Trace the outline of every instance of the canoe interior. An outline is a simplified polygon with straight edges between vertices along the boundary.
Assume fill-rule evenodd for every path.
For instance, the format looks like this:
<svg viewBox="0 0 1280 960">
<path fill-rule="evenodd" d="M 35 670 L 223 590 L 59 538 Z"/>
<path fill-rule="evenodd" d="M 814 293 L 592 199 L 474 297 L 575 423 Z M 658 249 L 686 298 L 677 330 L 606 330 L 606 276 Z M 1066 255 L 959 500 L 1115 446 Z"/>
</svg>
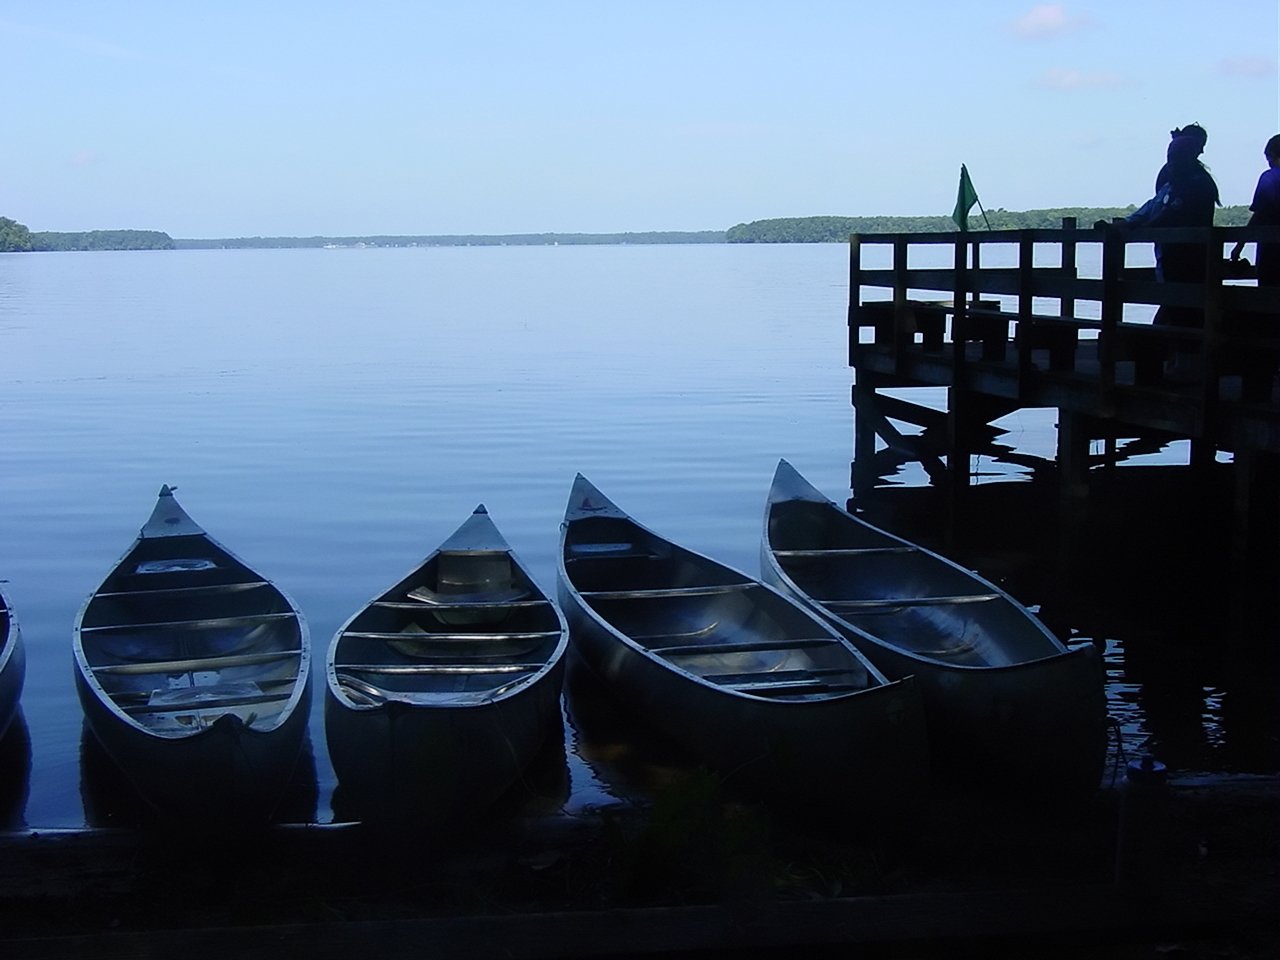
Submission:
<svg viewBox="0 0 1280 960">
<path fill-rule="evenodd" d="M 660 538 L 632 522 L 615 516 L 574 520 L 565 531 L 565 575 L 582 602 L 619 634 L 672 666 L 730 690 L 770 699 L 803 700 L 859 691 L 878 684 L 860 658 L 847 645 L 804 612 L 755 581 Z"/>
<path fill-rule="evenodd" d="M 87 603 L 79 623 L 79 642 L 92 677 L 107 698 L 131 720 L 157 734 L 199 732 L 225 714 L 235 715 L 251 727 L 270 728 L 286 709 L 298 681 L 302 658 L 302 626 L 297 612 L 282 593 L 203 535 L 140 539 Z"/>
<path fill-rule="evenodd" d="M 780 567 L 801 592 L 841 620 L 888 646 L 957 666 L 1000 667 L 1062 654 L 1064 648 L 1015 601 L 966 569 L 859 521 L 832 504 L 801 500 L 788 500 L 772 504 L 767 525 L 768 545 Z"/>
<path fill-rule="evenodd" d="M 333 652 L 333 671 L 340 693 L 354 705 L 373 706 L 394 701 L 425 705 L 490 701 L 514 689 L 539 673 L 564 645 L 564 628 L 557 610 L 507 550 L 442 550 L 356 615 L 341 631 Z"/>
</svg>

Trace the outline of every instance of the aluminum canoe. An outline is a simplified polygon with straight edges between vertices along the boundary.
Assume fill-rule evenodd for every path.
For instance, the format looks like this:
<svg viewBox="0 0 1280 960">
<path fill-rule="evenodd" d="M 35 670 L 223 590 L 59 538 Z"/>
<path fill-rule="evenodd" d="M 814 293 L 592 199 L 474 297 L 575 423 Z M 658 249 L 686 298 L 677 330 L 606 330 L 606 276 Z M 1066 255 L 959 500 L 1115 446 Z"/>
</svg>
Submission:
<svg viewBox="0 0 1280 960">
<path fill-rule="evenodd" d="M 311 656 L 306 621 L 289 597 L 206 533 L 179 505 L 171 488 L 165 485 L 138 537 L 81 608 L 75 622 L 73 649 L 78 695 L 92 733 L 146 801 L 164 818 L 180 820 L 194 827 L 266 822 L 291 778 L 307 730 Z"/>
<path fill-rule="evenodd" d="M 571 642 L 585 663 L 630 711 L 683 745 L 734 786 L 788 803 L 837 806 L 848 812 L 899 814 L 914 810 L 927 783 L 927 756 L 921 703 L 913 680 L 891 681 L 822 619 L 763 582 L 672 542 L 632 519 L 579 474 L 573 485 L 561 531 L 557 588 L 570 625 Z"/>
<path fill-rule="evenodd" d="M 0 591 L 0 737 L 4 736 L 17 711 L 25 676 L 25 651 L 18 622 L 2 591 Z"/>
<path fill-rule="evenodd" d="M 378 825 L 427 832 L 444 830 L 459 817 L 489 805 L 525 771 L 549 735 L 561 729 L 560 701 L 568 633 L 560 608 L 542 591 L 481 504 L 453 534 L 409 573 L 364 606 L 336 631 L 327 652 L 326 736 L 344 804 L 355 816 Z"/>
<path fill-rule="evenodd" d="M 888 677 L 915 676 L 923 693 L 933 754 L 938 762 L 1005 783 L 1022 782 L 1073 797 L 1097 788 L 1105 761 L 1107 720 L 1101 662 L 1092 644 L 1068 649 L 1026 606 L 985 578 L 936 553 L 875 527 L 831 502 L 784 459 L 778 465 L 766 503 L 760 560 L 764 578 L 824 617 Z"/>
</svg>

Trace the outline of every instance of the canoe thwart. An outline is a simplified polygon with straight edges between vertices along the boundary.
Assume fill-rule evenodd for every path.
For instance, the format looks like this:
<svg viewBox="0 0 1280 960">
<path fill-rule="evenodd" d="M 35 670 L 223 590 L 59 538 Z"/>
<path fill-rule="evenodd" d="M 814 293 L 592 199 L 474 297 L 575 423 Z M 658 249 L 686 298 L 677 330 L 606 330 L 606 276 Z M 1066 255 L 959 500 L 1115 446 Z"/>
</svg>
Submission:
<svg viewBox="0 0 1280 960">
<path fill-rule="evenodd" d="M 828 637 L 806 639 L 802 638 L 752 641 L 742 641 L 718 643 L 712 642 L 697 644 L 673 644 L 669 646 L 656 645 L 649 647 L 652 651 L 666 657 L 677 656 L 711 656 L 734 653 L 780 651 L 811 648 L 836 643 L 836 639 Z"/>
<path fill-rule="evenodd" d="M 381 600 L 372 602 L 370 606 L 379 608 L 421 611 L 435 607 L 464 608 L 470 609 L 483 608 L 497 608 L 524 609 L 549 606 L 551 601 L 545 599 L 509 600 L 486 599 L 482 600 L 461 600 L 462 594 L 451 598 L 448 603 L 431 604 L 418 600 L 413 602 Z M 486 594 L 488 598 L 493 594 Z"/>
<path fill-rule="evenodd" d="M 426 632 L 399 632 L 349 631 L 342 634 L 344 638 L 365 639 L 415 643 L 478 644 L 489 642 L 505 642 L 546 639 L 560 636 L 560 630 L 550 631 L 506 632 L 452 632 L 448 633 Z"/>
<path fill-rule="evenodd" d="M 216 656 L 175 660 L 100 665 L 92 667 L 94 674 L 129 675 L 168 674 L 188 672 L 201 672 L 262 664 L 299 657 L 304 652 L 300 649 Z"/>
<path fill-rule="evenodd" d="M 823 678 L 846 675 L 859 671 L 853 667 L 822 668 L 781 670 L 732 673 L 712 675 L 703 675 L 700 679 L 724 685 L 736 685 L 749 683 L 755 685 L 780 685 L 802 681 L 815 682 L 823 682 Z"/>
<path fill-rule="evenodd" d="M 221 584 L 210 584 L 206 585 L 121 591 L 101 591 L 95 595 L 100 598 L 166 598 L 171 599 L 176 597 L 214 595 L 247 591 L 253 589 L 271 587 L 270 582 L 263 580 L 255 580 Z"/>
<path fill-rule="evenodd" d="M 821 599 L 813 601 L 838 612 L 883 608 L 899 608 L 915 606 L 927 606 L 954 605 L 983 602 L 998 599 L 1002 596 L 993 592 L 984 594 L 967 594 L 963 595 L 904 598 L 885 598 L 852 600 L 838 599 L 827 600 Z"/>
<path fill-rule="evenodd" d="M 161 691 L 152 695 L 149 702 L 135 705 L 124 705 L 120 708 L 129 714 L 184 713 L 289 700 L 293 692 L 289 689 L 271 693 L 262 691 L 256 684 L 228 684 L 205 687 L 201 686 Z"/>
<path fill-rule="evenodd" d="M 827 557 L 881 554 L 901 554 L 918 552 L 918 548 L 910 546 L 884 546 L 880 547 L 844 548 L 773 549 L 774 555 L 783 558 Z"/>
<path fill-rule="evenodd" d="M 667 588 L 579 591 L 580 596 L 591 599 L 649 599 L 709 596 L 745 591 L 758 588 L 760 584 L 750 581 L 734 583 Z"/>
<path fill-rule="evenodd" d="M 486 606 L 505 606 L 529 596 L 529 591 L 521 587 L 513 587 L 452 594 L 440 593 L 424 585 L 414 588 L 406 593 L 409 598 L 431 607 Z"/>
<path fill-rule="evenodd" d="M 387 675 L 414 675 L 431 674 L 482 675 L 512 673 L 525 673 L 540 670 L 545 664 L 540 662 L 532 663 L 508 663 L 486 664 L 469 663 L 391 664 L 365 664 L 355 663 L 333 664 L 334 671 L 349 671 Z"/>
<path fill-rule="evenodd" d="M 296 620 L 298 615 L 295 611 L 225 617 L 216 617 L 185 620 L 113 624 L 79 627 L 82 634 L 90 633 L 209 629 L 225 627 L 254 626 L 276 621 Z"/>
</svg>

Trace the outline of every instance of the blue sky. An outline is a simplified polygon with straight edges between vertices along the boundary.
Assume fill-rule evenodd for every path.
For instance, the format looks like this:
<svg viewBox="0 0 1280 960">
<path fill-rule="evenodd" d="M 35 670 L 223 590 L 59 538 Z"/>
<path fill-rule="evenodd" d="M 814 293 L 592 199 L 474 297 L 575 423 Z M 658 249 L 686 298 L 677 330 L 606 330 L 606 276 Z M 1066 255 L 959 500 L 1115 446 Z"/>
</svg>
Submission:
<svg viewBox="0 0 1280 960">
<path fill-rule="evenodd" d="M 181 237 L 700 230 L 771 217 L 819 215 L 950 214 L 960 162 L 967 164 L 985 208 L 1139 204 L 1149 194 L 1171 127 L 1199 121 L 1211 134 L 1205 156 L 1227 203 L 1248 203 L 1263 164 L 1262 145 L 1280 129 L 1280 16 L 1276 0 L 1071 2 L 740 0 L 380 2 L 99 2 L 0 0 L 0 44 L 6 65 L 0 146 L 0 213 L 38 230 L 153 228 Z"/>
</svg>

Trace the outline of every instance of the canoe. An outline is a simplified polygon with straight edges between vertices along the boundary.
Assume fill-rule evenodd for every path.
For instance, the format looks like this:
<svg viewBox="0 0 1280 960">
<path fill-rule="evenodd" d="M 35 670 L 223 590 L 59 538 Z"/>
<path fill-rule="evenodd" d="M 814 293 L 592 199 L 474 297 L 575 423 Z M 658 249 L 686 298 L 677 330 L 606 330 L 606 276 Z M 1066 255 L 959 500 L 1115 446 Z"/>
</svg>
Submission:
<svg viewBox="0 0 1280 960">
<path fill-rule="evenodd" d="M 1097 789 L 1105 761 L 1107 724 L 1103 669 L 1093 645 L 1068 649 L 1026 607 L 993 583 L 940 555 L 869 524 L 831 502 L 784 459 L 777 467 L 765 510 L 761 565 L 763 577 L 825 618 L 889 677 L 915 676 L 922 690 L 935 761 L 1007 783 L 1018 781 L 1069 796 Z"/>
<path fill-rule="evenodd" d="M 25 652 L 18 623 L 2 591 L 0 591 L 0 737 L 3 737 L 16 713 L 24 681 L 25 671 Z"/>
<path fill-rule="evenodd" d="M 149 805 L 166 818 L 180 819 L 194 827 L 267 821 L 289 781 L 307 729 L 310 691 L 310 649 L 306 622 L 289 597 L 208 535 L 184 511 L 166 485 L 140 535 L 82 607 L 76 620 L 73 646 L 78 694 L 91 732 Z"/>
<path fill-rule="evenodd" d="M 569 623 L 572 647 L 617 699 L 639 717 L 685 747 L 732 785 L 781 803 L 835 804 L 847 812 L 913 812 L 927 782 L 927 752 L 921 703 L 913 680 L 888 681 L 871 663 L 820 618 L 761 581 L 669 541 L 631 518 L 579 474 L 573 485 L 562 526 L 557 589 Z"/>
<path fill-rule="evenodd" d="M 568 634 L 563 615 L 537 584 L 481 505 L 460 527 L 414 569 L 359 610 L 336 631 L 327 653 L 326 737 L 344 803 L 364 821 L 401 829 L 442 830 L 464 814 L 481 811 L 523 775 L 548 736 L 562 729 L 560 702 Z"/>
</svg>

